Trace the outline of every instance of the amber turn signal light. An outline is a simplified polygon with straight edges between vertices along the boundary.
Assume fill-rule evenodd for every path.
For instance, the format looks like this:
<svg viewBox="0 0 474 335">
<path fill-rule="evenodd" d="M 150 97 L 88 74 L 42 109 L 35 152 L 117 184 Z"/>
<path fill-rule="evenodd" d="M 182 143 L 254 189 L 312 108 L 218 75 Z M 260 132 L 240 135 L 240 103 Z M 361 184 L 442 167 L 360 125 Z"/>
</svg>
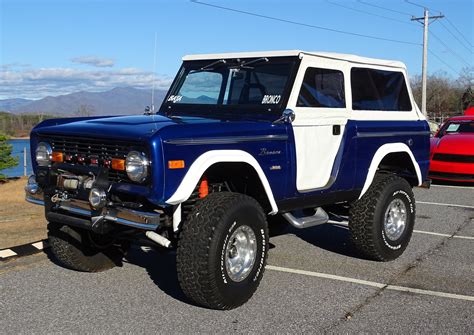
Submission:
<svg viewBox="0 0 474 335">
<path fill-rule="evenodd" d="M 61 152 L 52 152 L 52 158 L 51 158 L 53 162 L 63 162 L 64 158 L 63 160 L 63 153 Z"/>
<path fill-rule="evenodd" d="M 126 170 L 125 169 L 125 160 L 121 159 L 115 159 L 115 157 L 112 161 L 111 165 L 112 169 L 122 171 Z"/>
<path fill-rule="evenodd" d="M 171 160 L 173 161 L 168 161 L 168 168 L 171 169 L 181 169 L 185 167 L 185 163 L 184 160 Z"/>
</svg>

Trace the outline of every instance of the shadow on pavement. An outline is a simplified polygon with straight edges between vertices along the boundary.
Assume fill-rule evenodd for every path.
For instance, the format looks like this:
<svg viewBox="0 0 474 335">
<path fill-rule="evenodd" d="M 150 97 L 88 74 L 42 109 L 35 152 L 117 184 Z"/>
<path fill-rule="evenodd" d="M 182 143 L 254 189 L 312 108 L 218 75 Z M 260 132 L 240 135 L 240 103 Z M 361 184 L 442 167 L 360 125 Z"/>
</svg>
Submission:
<svg viewBox="0 0 474 335">
<path fill-rule="evenodd" d="M 161 251 L 158 249 L 149 249 L 143 250 L 138 246 L 132 246 L 124 261 L 141 267 L 145 269 L 152 280 L 163 292 L 176 299 L 183 302 L 194 305 L 183 293 L 179 285 L 176 269 L 176 252 Z M 270 229 L 270 237 L 288 234 L 292 234 L 306 242 L 325 250 L 348 257 L 363 259 L 352 245 L 348 228 L 345 226 L 334 224 L 326 224 L 304 229 L 297 229 L 285 223 L 279 222 Z M 270 243 L 270 249 L 276 248 L 276 249 L 285 247 L 283 243 L 277 243 L 273 241 L 275 243 Z"/>
<path fill-rule="evenodd" d="M 270 237 L 274 237 L 287 234 L 292 234 L 310 244 L 314 245 L 314 246 L 328 251 L 353 258 L 366 259 L 366 258 L 359 254 L 353 245 L 350 239 L 350 235 L 348 227 L 344 225 L 332 224 L 324 224 L 302 229 L 297 229 L 292 226 L 280 215 L 275 215 L 277 216 L 267 218 L 269 226 Z M 271 249 L 280 247 L 278 245 L 274 245 Z"/>
<path fill-rule="evenodd" d="M 453 186 L 472 187 L 473 190 L 474 188 L 474 182 L 460 182 L 452 181 L 436 180 L 432 180 L 432 184 L 435 185 Z"/>
<path fill-rule="evenodd" d="M 146 249 L 146 251 L 142 250 L 139 246 L 132 246 L 124 261 L 141 267 L 145 269 L 152 280 L 162 291 L 173 298 L 188 304 L 194 305 L 183 293 L 179 285 L 176 268 L 176 252 L 170 252 L 162 251 L 155 249 Z"/>
</svg>

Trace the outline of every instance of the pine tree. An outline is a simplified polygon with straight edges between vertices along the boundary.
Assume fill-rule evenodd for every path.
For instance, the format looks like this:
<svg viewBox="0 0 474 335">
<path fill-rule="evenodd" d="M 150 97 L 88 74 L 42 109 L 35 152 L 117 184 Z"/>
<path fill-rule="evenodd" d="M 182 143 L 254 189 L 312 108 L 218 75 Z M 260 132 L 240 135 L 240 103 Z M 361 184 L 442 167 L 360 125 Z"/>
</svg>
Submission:
<svg viewBox="0 0 474 335">
<path fill-rule="evenodd" d="M 12 145 L 7 143 L 8 137 L 0 134 L 0 172 L 5 169 L 16 166 L 18 163 L 18 158 L 14 157 L 11 155 L 12 151 Z M 7 177 L 0 173 L 0 179 L 5 179 L 3 178 Z"/>
</svg>

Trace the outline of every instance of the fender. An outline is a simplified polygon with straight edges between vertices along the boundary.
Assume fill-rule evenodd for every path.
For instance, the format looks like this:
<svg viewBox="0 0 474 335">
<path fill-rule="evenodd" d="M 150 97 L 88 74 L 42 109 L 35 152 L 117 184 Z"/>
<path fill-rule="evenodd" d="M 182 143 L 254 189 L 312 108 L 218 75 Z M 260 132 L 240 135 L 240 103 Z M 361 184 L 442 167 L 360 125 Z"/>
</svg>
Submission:
<svg viewBox="0 0 474 335">
<path fill-rule="evenodd" d="M 267 178 L 260 165 L 254 157 L 247 152 L 240 150 L 213 150 L 205 153 L 198 157 L 193 163 L 175 192 L 166 202 L 171 205 L 180 204 L 188 199 L 202 176 L 207 169 L 214 164 L 218 163 L 233 162 L 242 162 L 251 165 L 256 171 L 265 190 L 266 194 L 271 206 L 272 210 L 269 214 L 275 214 L 278 212 L 278 208 L 274 198 L 273 193 Z"/>
<path fill-rule="evenodd" d="M 391 143 L 382 145 L 376 152 L 372 160 L 368 171 L 366 180 L 362 189 L 359 199 L 363 196 L 370 186 L 375 176 L 378 166 L 385 156 L 391 153 L 406 152 L 410 157 L 416 172 L 417 177 L 418 181 L 418 186 L 422 184 L 422 180 L 421 171 L 419 165 L 410 149 L 406 144 L 398 142 L 399 143 Z"/>
</svg>

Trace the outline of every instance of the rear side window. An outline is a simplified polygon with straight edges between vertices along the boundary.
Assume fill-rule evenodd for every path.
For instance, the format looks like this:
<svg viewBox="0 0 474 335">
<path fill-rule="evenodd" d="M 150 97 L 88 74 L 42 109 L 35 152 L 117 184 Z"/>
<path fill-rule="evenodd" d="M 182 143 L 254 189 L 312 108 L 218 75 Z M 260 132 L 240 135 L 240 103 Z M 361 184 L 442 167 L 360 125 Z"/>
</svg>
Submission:
<svg viewBox="0 0 474 335">
<path fill-rule="evenodd" d="M 300 90 L 297 102 L 297 107 L 315 107 L 338 108 L 345 108 L 344 79 L 342 71 L 316 68 L 308 68 L 305 73 L 303 83 Z"/>
<path fill-rule="evenodd" d="M 369 110 L 392 111 L 411 111 L 412 108 L 405 80 L 403 73 L 399 72 L 364 68 L 351 68 L 352 106 L 353 110 Z"/>
</svg>

